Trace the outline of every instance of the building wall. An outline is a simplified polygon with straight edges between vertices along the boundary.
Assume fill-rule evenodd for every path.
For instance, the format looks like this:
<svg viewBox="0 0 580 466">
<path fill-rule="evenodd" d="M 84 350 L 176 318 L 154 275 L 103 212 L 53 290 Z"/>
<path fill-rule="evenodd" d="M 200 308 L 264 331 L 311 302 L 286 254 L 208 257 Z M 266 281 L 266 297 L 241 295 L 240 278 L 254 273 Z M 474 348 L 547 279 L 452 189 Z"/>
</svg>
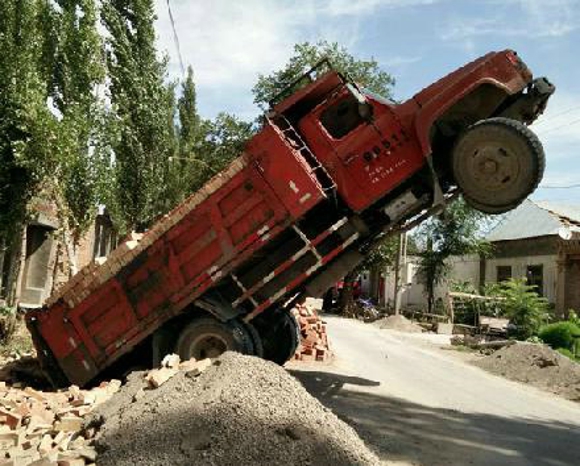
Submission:
<svg viewBox="0 0 580 466">
<path fill-rule="evenodd" d="M 530 255 L 522 257 L 511 257 L 487 259 L 485 262 L 485 283 L 497 283 L 497 266 L 511 266 L 512 270 L 512 278 L 525 278 L 528 266 L 542 265 L 543 269 L 543 282 L 542 295 L 548 299 L 550 303 L 555 303 L 557 295 L 557 278 L 558 268 L 557 264 L 558 258 L 558 254 L 552 254 L 548 255 Z"/>
<path fill-rule="evenodd" d="M 522 255 L 523 246 L 519 244 L 516 252 L 516 257 L 487 258 L 483 263 L 485 275 L 481 277 L 482 265 L 479 256 L 473 255 L 450 258 L 451 271 L 447 281 L 436 287 L 435 297 L 444 299 L 449 290 L 449 284 L 455 281 L 460 282 L 470 282 L 477 290 L 481 283 L 497 283 L 497 266 L 511 266 L 513 279 L 526 277 L 527 267 L 541 265 L 543 270 L 543 277 L 542 295 L 547 298 L 550 303 L 557 304 L 558 298 L 558 253 L 550 254 L 534 255 L 530 253 L 536 250 L 534 240 L 530 239 L 527 245 L 528 255 Z M 417 273 L 420 258 L 409 256 L 402 272 L 403 289 L 401 299 L 401 308 L 424 309 L 428 306 L 423 285 L 419 282 Z M 385 288 L 386 304 L 392 306 L 394 302 L 394 273 L 392 269 L 386 271 Z M 578 302 L 580 308 L 580 286 L 575 287 L 568 285 L 568 302 Z M 568 274 L 568 281 L 574 282 L 580 275 L 580 261 L 576 267 L 578 271 L 577 275 Z M 537 249 L 541 251 L 546 251 L 544 239 Z M 504 246 L 502 250 L 509 251 L 509 247 Z M 571 296 L 578 289 L 577 296 Z"/>
<path fill-rule="evenodd" d="M 420 283 L 418 274 L 419 262 L 419 258 L 415 256 L 408 256 L 406 263 L 402 268 L 402 279 L 403 289 L 401 295 L 401 307 L 411 309 L 424 309 L 427 305 L 427 300 L 424 291 L 424 286 Z M 479 281 L 479 275 L 480 265 L 479 256 L 475 255 L 468 255 L 466 256 L 450 258 L 451 271 L 447 281 L 468 281 L 473 283 L 477 288 Z M 385 288 L 384 293 L 387 305 L 393 306 L 394 300 L 394 273 L 392 269 L 386 271 Z M 435 290 L 435 299 L 439 298 L 444 299 L 448 291 L 448 286 L 446 282 L 437 286 Z"/>
</svg>

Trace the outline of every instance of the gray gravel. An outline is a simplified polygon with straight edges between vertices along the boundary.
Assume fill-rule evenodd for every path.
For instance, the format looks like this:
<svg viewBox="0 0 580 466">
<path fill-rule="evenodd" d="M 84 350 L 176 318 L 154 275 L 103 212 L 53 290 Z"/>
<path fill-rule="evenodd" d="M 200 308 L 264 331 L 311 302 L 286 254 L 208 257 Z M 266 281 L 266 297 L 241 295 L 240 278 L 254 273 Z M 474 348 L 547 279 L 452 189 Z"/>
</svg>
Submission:
<svg viewBox="0 0 580 466">
<path fill-rule="evenodd" d="M 111 401 L 96 410 L 89 421 L 89 425 L 100 426 L 95 440 L 99 465 L 178 465 L 182 464 L 225 465 L 369 465 L 380 464 L 379 460 L 364 444 L 355 431 L 318 402 L 291 376 L 281 367 L 257 358 L 227 352 L 198 377 L 189 377 L 182 371 L 156 390 L 143 390 L 143 373 L 132 373 L 127 383 Z"/>
</svg>

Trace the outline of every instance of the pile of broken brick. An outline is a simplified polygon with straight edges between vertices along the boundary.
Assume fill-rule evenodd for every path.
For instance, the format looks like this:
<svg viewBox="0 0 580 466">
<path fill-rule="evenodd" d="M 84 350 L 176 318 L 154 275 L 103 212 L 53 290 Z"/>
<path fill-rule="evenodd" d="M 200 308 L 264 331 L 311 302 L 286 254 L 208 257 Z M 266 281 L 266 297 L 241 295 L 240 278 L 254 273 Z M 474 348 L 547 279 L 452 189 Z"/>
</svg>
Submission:
<svg viewBox="0 0 580 466">
<path fill-rule="evenodd" d="M 298 348 L 294 356 L 294 360 L 309 361 L 326 361 L 330 359 L 332 355 L 329 344 L 326 329 L 326 325 L 320 318 L 314 306 L 307 302 L 305 303 L 296 305 L 293 311 L 299 325 L 301 340 Z"/>
<path fill-rule="evenodd" d="M 96 452 L 92 445 L 92 440 L 95 434 L 94 429 L 84 429 L 84 418 L 98 406 L 107 401 L 121 388 L 121 382 L 114 379 L 91 389 L 84 390 L 74 385 L 63 390 L 51 392 L 39 391 L 19 383 L 8 385 L 4 382 L 0 382 L 0 466 L 18 466 L 25 465 L 50 466 L 80 466 L 96 463 Z M 211 365 L 211 359 L 197 361 L 193 359 L 181 362 L 178 355 L 168 355 L 164 359 L 160 368 L 148 371 L 145 375 L 149 389 L 156 389 L 180 371 L 197 375 Z"/>
</svg>

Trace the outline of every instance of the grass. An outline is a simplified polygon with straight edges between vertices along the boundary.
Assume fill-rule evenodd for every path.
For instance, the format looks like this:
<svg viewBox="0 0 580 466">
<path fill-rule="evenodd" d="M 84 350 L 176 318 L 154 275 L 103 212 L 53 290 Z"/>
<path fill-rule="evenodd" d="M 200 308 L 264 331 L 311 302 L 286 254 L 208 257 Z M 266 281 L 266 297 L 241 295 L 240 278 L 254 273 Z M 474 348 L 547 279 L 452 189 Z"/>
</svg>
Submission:
<svg viewBox="0 0 580 466">
<path fill-rule="evenodd" d="M 27 329 L 22 317 L 18 316 L 16 320 L 14 332 L 5 339 L 7 340 L 0 345 L 0 357 L 7 357 L 15 353 L 19 355 L 32 352 L 34 348 L 30 334 Z"/>
</svg>

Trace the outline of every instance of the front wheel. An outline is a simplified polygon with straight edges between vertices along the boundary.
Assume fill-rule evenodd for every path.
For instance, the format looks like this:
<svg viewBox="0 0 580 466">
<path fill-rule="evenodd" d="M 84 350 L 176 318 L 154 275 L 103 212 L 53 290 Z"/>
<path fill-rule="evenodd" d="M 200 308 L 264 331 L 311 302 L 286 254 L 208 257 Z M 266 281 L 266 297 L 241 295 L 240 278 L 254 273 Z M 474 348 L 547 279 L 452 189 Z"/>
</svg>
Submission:
<svg viewBox="0 0 580 466">
<path fill-rule="evenodd" d="M 526 126 L 519 121 L 503 118 L 491 118 L 476 123 L 470 127 L 458 138 L 452 153 L 453 176 L 467 203 L 480 211 L 491 214 L 504 213 L 516 207 L 535 190 L 542 178 L 545 165 L 545 157 L 542 145 L 537 136 Z"/>
</svg>

